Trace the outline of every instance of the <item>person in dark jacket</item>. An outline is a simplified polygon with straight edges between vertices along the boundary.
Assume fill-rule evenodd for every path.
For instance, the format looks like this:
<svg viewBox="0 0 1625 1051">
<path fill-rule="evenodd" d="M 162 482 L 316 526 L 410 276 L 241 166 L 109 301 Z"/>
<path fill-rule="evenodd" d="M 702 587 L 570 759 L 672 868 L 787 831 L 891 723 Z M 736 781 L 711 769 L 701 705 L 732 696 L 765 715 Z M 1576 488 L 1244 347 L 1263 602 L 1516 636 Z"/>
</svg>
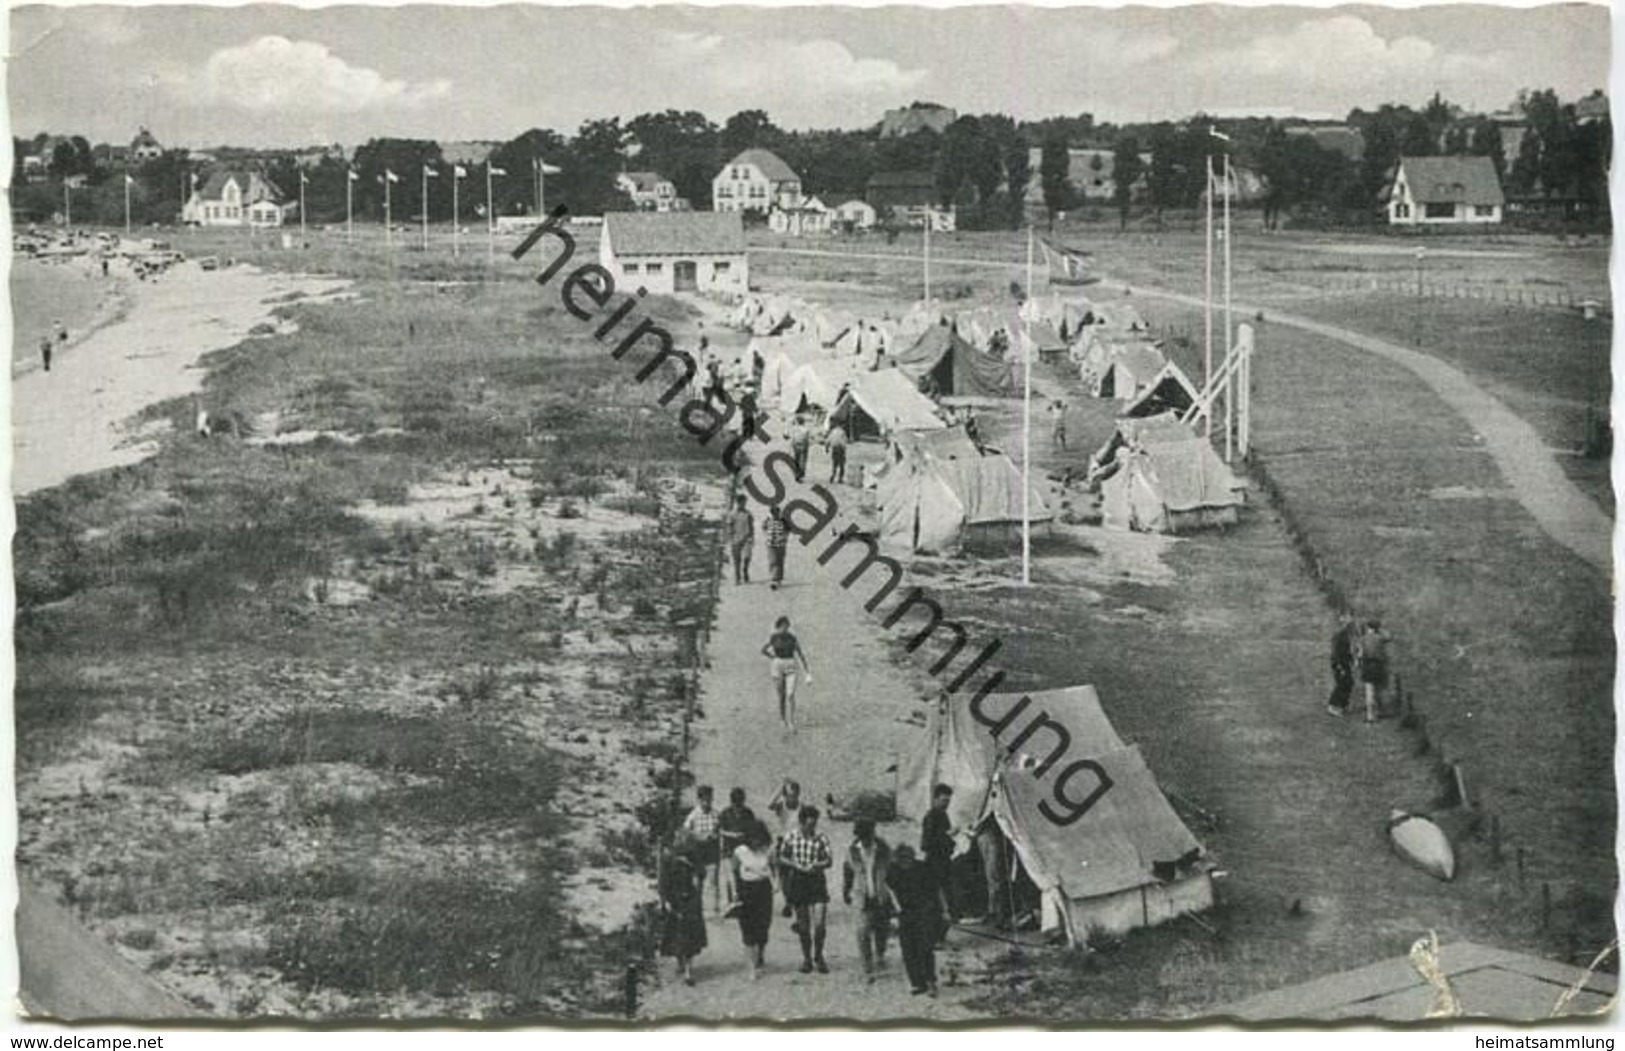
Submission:
<svg viewBox="0 0 1625 1051">
<path fill-rule="evenodd" d="M 1330 661 L 1333 680 L 1333 687 L 1327 703 L 1328 714 L 1340 717 L 1346 715 L 1355 683 L 1355 656 L 1357 645 L 1357 634 L 1352 616 L 1345 611 L 1339 614 L 1339 626 L 1331 641 Z"/>
<path fill-rule="evenodd" d="M 662 859 L 659 886 L 663 923 L 661 954 L 676 958 L 679 975 L 686 984 L 693 985 L 692 960 L 708 945 L 699 880 L 692 857 L 695 843 L 687 832 L 679 832 L 676 841 Z"/>
<path fill-rule="evenodd" d="M 905 843 L 894 850 L 887 876 L 887 886 L 898 917 L 899 942 L 912 994 L 937 994 L 934 951 L 944 926 L 939 894 L 927 865 L 917 860 L 913 849 Z"/>
<path fill-rule="evenodd" d="M 930 809 L 922 820 L 920 848 L 924 866 L 938 895 L 943 910 L 950 918 L 955 914 L 949 897 L 954 843 L 950 818 L 947 811 L 954 790 L 946 784 L 936 784 L 933 789 Z"/>
</svg>

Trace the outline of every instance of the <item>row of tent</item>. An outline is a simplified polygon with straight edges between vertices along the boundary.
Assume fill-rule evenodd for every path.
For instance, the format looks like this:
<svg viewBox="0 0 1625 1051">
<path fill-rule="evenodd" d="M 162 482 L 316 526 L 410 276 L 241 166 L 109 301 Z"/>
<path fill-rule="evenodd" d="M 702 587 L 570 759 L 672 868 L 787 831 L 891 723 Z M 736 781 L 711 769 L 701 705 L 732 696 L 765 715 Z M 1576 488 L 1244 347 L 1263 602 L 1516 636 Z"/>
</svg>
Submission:
<svg viewBox="0 0 1625 1051">
<path fill-rule="evenodd" d="M 1042 930 L 1073 945 L 1084 944 L 1092 931 L 1119 934 L 1212 907 L 1214 863 L 1167 799 L 1137 746 L 1123 742 L 1105 713 L 1095 687 L 1085 685 L 1025 694 L 989 694 L 973 699 L 946 694 L 930 716 L 924 742 L 904 761 L 897 802 L 901 814 L 918 818 L 928 812 L 934 787 L 942 783 L 953 789 L 948 814 L 960 854 L 970 850 L 971 834 L 992 823 L 1012 848 L 1024 874 L 1038 889 Z"/>
<path fill-rule="evenodd" d="M 878 533 L 881 544 L 915 553 L 950 555 L 966 550 L 1004 553 L 1020 540 L 1024 526 L 1035 536 L 1046 533 L 1055 516 L 1038 489 L 1024 486 L 1023 474 L 1004 453 L 973 443 L 961 424 L 940 429 L 900 432 L 891 439 L 888 461 L 876 477 L 876 495 L 880 513 Z"/>
<path fill-rule="evenodd" d="M 1140 531 L 1174 533 L 1234 524 L 1245 501 L 1245 483 L 1232 472 L 1206 440 L 1172 412 L 1145 418 L 1122 417 L 1113 436 L 1090 459 L 1089 480 L 1100 485 L 1103 518 L 1106 524 Z"/>
</svg>

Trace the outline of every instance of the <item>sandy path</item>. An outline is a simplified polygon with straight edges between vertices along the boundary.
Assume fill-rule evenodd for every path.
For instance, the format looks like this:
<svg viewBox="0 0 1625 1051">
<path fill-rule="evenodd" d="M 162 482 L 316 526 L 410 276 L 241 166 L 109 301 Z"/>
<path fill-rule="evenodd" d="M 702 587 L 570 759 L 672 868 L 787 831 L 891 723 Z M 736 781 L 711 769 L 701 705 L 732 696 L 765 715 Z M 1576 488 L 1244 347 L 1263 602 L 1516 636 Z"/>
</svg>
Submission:
<svg viewBox="0 0 1625 1051">
<path fill-rule="evenodd" d="M 843 555 L 827 568 L 815 562 L 828 540 L 817 538 L 809 549 L 792 542 L 783 590 L 769 590 L 764 535 L 759 527 L 750 585 L 735 586 L 727 569 L 700 694 L 704 713 L 692 762 L 697 782 L 714 785 L 721 803 L 733 786 L 744 787 L 757 815 L 767 817 L 766 803 L 784 776 L 800 781 L 804 796 L 822 807 L 826 794 L 846 799 L 859 790 L 893 788 L 889 766 L 918 744 L 923 730 L 899 721 L 911 712 L 922 712 L 927 685 L 890 661 L 876 619 L 862 608 L 871 591 L 861 579 L 849 593 L 839 583 L 853 555 Z M 829 835 L 838 861 L 829 879 L 832 898 L 826 954 L 832 974 L 799 974 L 799 948 L 786 920 L 775 915 L 767 953 L 769 972 L 758 982 L 751 982 L 736 923 L 709 916 L 709 946 L 695 963 L 696 987 L 689 988 L 670 980 L 671 962 L 662 960 L 662 988 L 652 989 L 642 1007 L 643 1017 L 768 1018 L 972 1018 L 957 1002 L 967 987 L 944 987 L 939 1000 L 910 996 L 895 947 L 888 955 L 888 972 L 872 987 L 863 981 L 850 910 L 840 903 L 840 859 L 851 839 L 851 824 L 823 821 L 819 827 Z M 814 669 L 814 684 L 802 690 L 800 728 L 793 736 L 781 729 L 765 659 L 759 654 L 775 617 L 788 615 Z M 907 821 L 881 830 L 887 841 L 917 843 L 917 825 Z M 827 461 L 815 446 L 808 481 L 828 478 Z M 847 485 L 832 489 L 844 509 L 858 506 L 859 491 Z M 943 976 L 961 954 L 977 946 L 956 947 L 938 955 Z"/>
<path fill-rule="evenodd" d="M 1344 328 L 1271 308 L 1265 312 L 1269 324 L 1294 327 L 1390 360 L 1412 371 L 1449 406 L 1467 420 L 1499 468 L 1514 495 L 1548 536 L 1600 570 L 1611 572 L 1613 523 L 1608 514 L 1569 479 L 1534 427 L 1458 369 L 1430 355 Z M 1157 297 L 1200 308 L 1201 298 L 1134 284 L 1134 295 Z M 1240 316 L 1256 315 L 1260 308 L 1236 303 L 1232 309 Z"/>
<path fill-rule="evenodd" d="M 271 316 L 266 301 L 296 291 L 312 297 L 334 294 L 348 282 L 265 272 L 247 266 L 208 272 L 186 263 L 153 282 L 135 284 L 128 316 L 121 322 L 96 330 L 64 356 L 50 373 L 34 370 L 13 380 L 11 407 L 13 450 L 12 491 L 20 495 L 57 485 L 75 475 L 135 462 L 151 454 L 151 443 L 133 440 L 123 428 L 127 420 L 148 405 L 200 390 L 205 374 L 196 364 L 204 354 L 235 345 L 249 335 L 250 328 Z"/>
</svg>

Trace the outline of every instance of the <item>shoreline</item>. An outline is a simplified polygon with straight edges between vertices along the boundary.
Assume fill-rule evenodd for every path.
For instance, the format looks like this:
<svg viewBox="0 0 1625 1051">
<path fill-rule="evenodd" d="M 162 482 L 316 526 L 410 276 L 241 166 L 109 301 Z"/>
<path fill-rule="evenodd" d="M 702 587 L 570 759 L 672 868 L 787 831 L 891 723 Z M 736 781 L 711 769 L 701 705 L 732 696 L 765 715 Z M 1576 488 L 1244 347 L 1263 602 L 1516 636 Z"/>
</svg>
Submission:
<svg viewBox="0 0 1625 1051">
<path fill-rule="evenodd" d="M 208 273 L 187 262 L 152 282 L 128 283 L 104 302 L 118 304 L 99 326 L 86 331 L 49 374 L 37 366 L 13 375 L 11 489 L 16 498 L 66 482 L 74 476 L 140 461 L 156 451 L 155 434 L 130 429 L 130 420 L 154 404 L 201 391 L 208 372 L 198 366 L 204 355 L 240 344 L 295 293 L 304 302 L 330 297 L 350 287 L 347 280 L 277 273 L 244 266 Z"/>
</svg>

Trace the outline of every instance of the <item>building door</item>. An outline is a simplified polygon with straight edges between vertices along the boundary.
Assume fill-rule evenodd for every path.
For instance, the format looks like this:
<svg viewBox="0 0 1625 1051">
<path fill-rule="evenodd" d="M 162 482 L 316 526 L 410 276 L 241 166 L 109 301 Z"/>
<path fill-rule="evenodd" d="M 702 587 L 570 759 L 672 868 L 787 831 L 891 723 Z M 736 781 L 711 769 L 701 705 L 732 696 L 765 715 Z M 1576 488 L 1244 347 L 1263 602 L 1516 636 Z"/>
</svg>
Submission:
<svg viewBox="0 0 1625 1051">
<path fill-rule="evenodd" d="M 673 279 L 675 291 L 679 292 L 698 291 L 698 286 L 696 261 L 682 260 L 674 263 Z"/>
</svg>

